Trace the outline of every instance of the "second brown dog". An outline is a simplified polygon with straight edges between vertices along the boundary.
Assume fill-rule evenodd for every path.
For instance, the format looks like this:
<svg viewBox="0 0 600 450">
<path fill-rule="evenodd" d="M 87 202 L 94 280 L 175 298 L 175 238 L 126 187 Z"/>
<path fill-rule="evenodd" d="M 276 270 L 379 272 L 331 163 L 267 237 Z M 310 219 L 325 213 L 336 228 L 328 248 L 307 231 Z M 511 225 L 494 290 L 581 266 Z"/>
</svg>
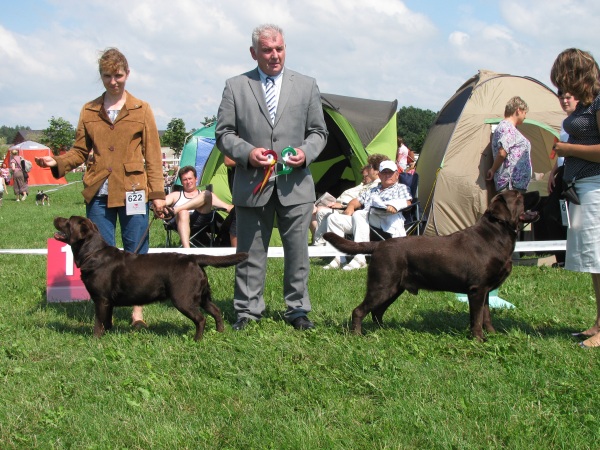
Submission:
<svg viewBox="0 0 600 450">
<path fill-rule="evenodd" d="M 368 270 L 367 291 L 364 300 L 352 313 L 352 330 L 359 335 L 362 331 L 362 321 L 370 312 L 375 322 L 381 324 L 385 310 L 406 290 L 416 295 L 420 289 L 468 294 L 471 333 L 477 340 L 483 340 L 482 325 L 489 332 L 495 332 L 491 322 L 488 299 L 489 291 L 498 288 L 512 271 L 512 259 L 520 224 L 537 220 L 537 213 L 525 210 L 532 208 L 540 198 L 537 192 L 524 195 L 514 190 L 504 192 L 495 196 L 484 214 L 474 226 L 447 236 L 420 236 L 396 238 L 378 242 L 351 242 L 330 232 L 322 236 L 338 249 L 348 254 L 372 254 Z"/>
<path fill-rule="evenodd" d="M 53 237 L 71 246 L 76 266 L 81 270 L 81 278 L 95 304 L 95 314 L 94 337 L 100 337 L 112 327 L 112 315 L 114 306 L 124 306 L 143 305 L 162 300 L 170 299 L 175 307 L 183 314 L 195 323 L 196 329 L 194 340 L 202 339 L 206 320 L 200 311 L 200 306 L 215 319 L 217 331 L 222 332 L 224 327 L 221 311 L 212 301 L 208 279 L 203 267 L 207 266 L 220 267 L 232 266 L 247 259 L 247 253 L 238 253 L 224 256 L 190 255 L 176 253 L 136 254 L 123 251 L 106 243 L 94 223 L 85 217 L 72 216 L 68 219 L 57 216 L 53 224 L 58 231 Z"/>
</svg>

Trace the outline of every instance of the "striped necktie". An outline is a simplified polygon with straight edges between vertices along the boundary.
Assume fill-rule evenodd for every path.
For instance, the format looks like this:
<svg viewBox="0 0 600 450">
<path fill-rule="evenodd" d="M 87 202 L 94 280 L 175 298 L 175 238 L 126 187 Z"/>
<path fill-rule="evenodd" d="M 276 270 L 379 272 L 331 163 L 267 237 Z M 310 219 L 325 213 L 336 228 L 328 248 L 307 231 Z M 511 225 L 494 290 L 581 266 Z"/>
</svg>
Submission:
<svg viewBox="0 0 600 450">
<path fill-rule="evenodd" d="M 277 101 L 276 94 L 276 90 L 275 86 L 274 79 L 270 77 L 266 77 L 266 85 L 265 96 L 266 102 L 271 119 L 271 122 L 274 123 L 274 119 L 276 114 Z"/>
</svg>

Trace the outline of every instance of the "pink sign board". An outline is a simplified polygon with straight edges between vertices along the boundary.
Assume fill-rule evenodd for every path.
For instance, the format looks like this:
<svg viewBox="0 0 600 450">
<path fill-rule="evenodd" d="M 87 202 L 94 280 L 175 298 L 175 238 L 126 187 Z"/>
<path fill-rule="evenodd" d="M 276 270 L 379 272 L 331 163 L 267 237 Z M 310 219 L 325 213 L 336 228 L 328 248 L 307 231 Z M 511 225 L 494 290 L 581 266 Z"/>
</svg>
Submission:
<svg viewBox="0 0 600 450">
<path fill-rule="evenodd" d="M 68 302 L 90 300 L 90 296 L 83 283 L 80 278 L 80 270 L 75 266 L 72 252 L 70 246 L 52 238 L 48 240 L 47 273 L 47 302 Z"/>
</svg>

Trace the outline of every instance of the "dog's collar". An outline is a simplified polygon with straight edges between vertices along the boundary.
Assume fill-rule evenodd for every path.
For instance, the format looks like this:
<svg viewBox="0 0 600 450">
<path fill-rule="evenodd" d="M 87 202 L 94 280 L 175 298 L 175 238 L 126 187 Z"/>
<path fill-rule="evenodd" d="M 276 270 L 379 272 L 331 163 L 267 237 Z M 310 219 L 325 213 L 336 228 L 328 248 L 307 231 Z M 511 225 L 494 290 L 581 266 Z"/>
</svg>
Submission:
<svg viewBox="0 0 600 450">
<path fill-rule="evenodd" d="M 517 227 L 513 227 L 509 222 L 503 219 L 501 219 L 497 217 L 487 210 L 485 213 L 492 222 L 496 222 L 499 223 L 507 228 L 510 232 L 516 236 L 518 233 L 518 229 Z"/>
</svg>

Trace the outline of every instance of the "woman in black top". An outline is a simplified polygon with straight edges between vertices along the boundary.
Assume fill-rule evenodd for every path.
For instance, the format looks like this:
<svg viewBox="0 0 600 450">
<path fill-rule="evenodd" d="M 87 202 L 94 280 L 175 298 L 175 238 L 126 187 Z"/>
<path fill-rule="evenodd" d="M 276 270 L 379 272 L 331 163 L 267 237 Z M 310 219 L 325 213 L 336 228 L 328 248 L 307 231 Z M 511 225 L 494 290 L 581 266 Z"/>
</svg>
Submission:
<svg viewBox="0 0 600 450">
<path fill-rule="evenodd" d="M 597 303 L 597 315 L 594 325 L 582 332 L 573 335 L 588 338 L 579 344 L 583 347 L 600 347 L 600 240 L 598 232 L 600 228 L 600 70 L 598 64 L 590 53 L 571 47 L 559 54 L 554 63 L 551 72 L 551 81 L 561 92 L 568 92 L 579 100 L 577 107 L 564 121 L 563 126 L 569 137 L 568 142 L 557 142 L 554 147 L 558 155 L 565 157 L 564 180 L 568 182 L 575 180 L 575 187 L 581 205 L 569 204 L 570 227 L 567 236 L 567 248 L 565 268 L 574 271 L 591 273 Z"/>
</svg>

